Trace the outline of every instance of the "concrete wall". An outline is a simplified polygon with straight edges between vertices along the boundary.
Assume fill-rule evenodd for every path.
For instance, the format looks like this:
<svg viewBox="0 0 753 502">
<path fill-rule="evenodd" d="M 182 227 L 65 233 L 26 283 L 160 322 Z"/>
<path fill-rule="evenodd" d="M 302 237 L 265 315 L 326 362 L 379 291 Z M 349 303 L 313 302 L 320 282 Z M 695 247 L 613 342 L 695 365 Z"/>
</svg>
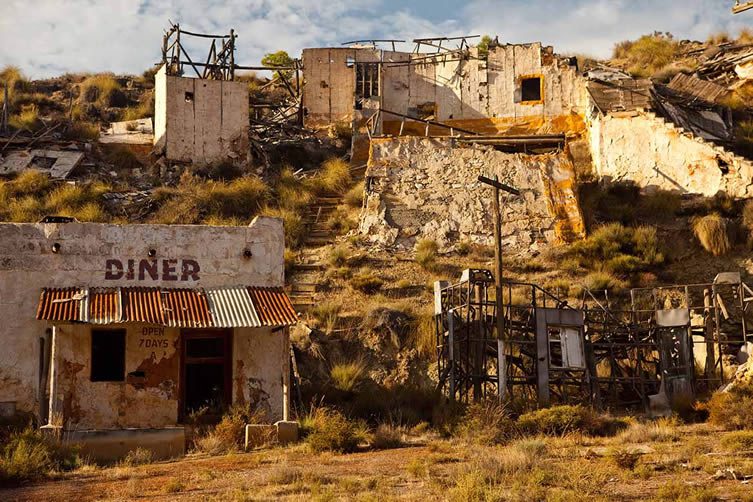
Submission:
<svg viewBox="0 0 753 502">
<path fill-rule="evenodd" d="M 18 410 L 36 413 L 39 408 L 39 340 L 51 326 L 35 319 L 41 289 L 45 287 L 71 287 L 159 286 L 192 288 L 241 285 L 282 286 L 284 241 L 282 222 L 275 218 L 257 218 L 247 227 L 172 226 L 164 225 L 117 225 L 86 223 L 46 224 L 0 224 L 0 317 L 3 321 L 0 330 L 0 338 L 6 350 L 0 352 L 0 402 L 14 403 Z M 178 274 L 177 281 L 171 276 L 152 281 L 148 275 L 141 281 L 136 273 L 132 280 L 126 274 L 119 280 L 108 279 L 106 273 L 107 259 L 117 259 L 128 269 L 128 260 L 138 261 L 146 258 L 150 248 L 156 251 L 156 258 L 180 269 L 180 260 L 191 259 L 201 265 L 198 280 Z M 78 331 L 81 327 L 60 327 L 62 333 L 79 340 L 89 333 Z M 271 345 L 262 350 L 248 356 L 280 358 L 269 354 L 275 347 Z M 76 348 L 78 358 L 88 354 L 89 345 Z M 138 366 L 140 357 L 136 352 L 130 366 Z M 59 253 L 52 253 L 52 243 L 60 243 Z M 275 375 L 263 380 L 280 385 Z M 250 259 L 243 258 L 246 247 L 253 253 Z M 75 357 L 72 364 L 82 364 Z M 173 337 L 166 329 L 166 337 Z"/>
<path fill-rule="evenodd" d="M 155 76 L 155 127 L 154 144 L 163 149 L 167 160 L 206 164 L 232 160 L 246 161 L 248 155 L 249 139 L 249 121 L 248 88 L 244 82 L 199 79 L 165 75 L 164 65 Z"/>
<path fill-rule="evenodd" d="M 448 139 L 398 137 L 373 139 L 367 173 L 367 204 L 361 215 L 359 231 L 373 241 L 384 245 L 412 247 L 417 239 L 431 238 L 445 249 L 461 241 L 469 241 L 492 245 L 493 218 L 491 210 L 491 190 L 482 186 L 477 180 L 479 175 L 498 175 L 500 180 L 518 188 L 523 192 L 520 198 L 508 198 L 503 205 L 503 240 L 508 246 L 529 249 L 544 243 L 567 241 L 583 237 L 584 228 L 575 190 L 575 178 L 571 162 L 566 153 L 537 155 L 509 154 L 486 147 L 463 147 Z"/>
<path fill-rule="evenodd" d="M 355 70 L 345 64 L 348 57 L 356 61 L 382 61 L 380 96 L 382 109 L 420 118 L 432 118 L 458 127 L 491 134 L 504 133 L 566 132 L 582 128 L 575 117 L 583 117 L 587 98 L 584 81 L 573 65 L 554 56 L 551 48 L 542 48 L 540 43 L 491 47 L 487 61 L 478 59 L 478 50 L 472 47 L 467 53 L 458 51 L 432 55 L 350 48 L 328 49 L 305 49 L 303 53 L 305 81 L 304 104 L 308 112 L 305 123 L 310 126 L 322 126 L 339 121 L 351 121 L 353 117 Z M 538 102 L 523 102 L 521 98 L 521 84 L 523 77 L 540 77 L 543 82 L 542 100 Z M 395 135 L 399 131 L 401 118 L 385 114 L 383 118 L 383 133 Z M 408 121 L 402 133 L 420 135 L 425 134 L 425 125 Z M 431 134 L 448 135 L 447 129 L 431 128 Z"/>
<path fill-rule="evenodd" d="M 688 133 L 684 133 L 652 113 L 635 112 L 622 114 L 604 115 L 593 113 L 589 122 L 589 135 L 595 171 L 603 179 L 610 181 L 632 181 L 642 188 L 667 190 L 710 196 L 722 191 L 734 197 L 745 198 L 753 196 L 753 162 L 731 154 L 723 149 Z"/>
</svg>

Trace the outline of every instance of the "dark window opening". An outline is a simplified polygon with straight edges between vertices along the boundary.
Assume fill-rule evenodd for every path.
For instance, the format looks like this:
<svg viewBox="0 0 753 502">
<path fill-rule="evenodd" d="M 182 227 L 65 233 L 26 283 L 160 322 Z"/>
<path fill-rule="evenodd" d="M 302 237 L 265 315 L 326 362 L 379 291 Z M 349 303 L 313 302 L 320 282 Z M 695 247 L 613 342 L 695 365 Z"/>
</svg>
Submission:
<svg viewBox="0 0 753 502">
<path fill-rule="evenodd" d="M 551 368 L 563 368 L 564 366 L 562 340 L 561 331 L 557 328 L 549 328 L 549 364 Z"/>
<path fill-rule="evenodd" d="M 190 358 L 203 358 L 224 357 L 225 342 L 223 338 L 215 337 L 217 338 L 200 338 L 188 339 L 186 342 L 186 356 Z"/>
<path fill-rule="evenodd" d="M 38 169 L 47 170 L 51 169 L 58 159 L 57 158 L 38 156 L 34 156 L 30 164 L 34 166 L 34 167 Z"/>
<path fill-rule="evenodd" d="M 185 102 L 190 103 L 192 103 L 194 100 L 194 93 L 192 92 L 185 92 Z"/>
<path fill-rule="evenodd" d="M 121 382 L 125 380 L 125 346 L 126 330 L 91 330 L 91 382 Z"/>
<path fill-rule="evenodd" d="M 541 101 L 542 97 L 541 88 L 541 78 L 535 77 L 537 78 L 527 78 L 523 79 L 521 87 L 522 91 L 522 95 L 521 99 L 523 102 L 532 101 Z"/>
<path fill-rule="evenodd" d="M 355 63 L 356 73 L 356 87 L 355 91 L 356 103 L 356 108 L 360 110 L 361 101 L 370 97 L 379 95 L 379 63 Z"/>
<path fill-rule="evenodd" d="M 183 358 L 180 412 L 182 420 L 192 414 L 199 413 L 207 420 L 218 420 L 231 404 L 232 332 L 228 330 L 186 330 L 181 333 Z"/>
</svg>

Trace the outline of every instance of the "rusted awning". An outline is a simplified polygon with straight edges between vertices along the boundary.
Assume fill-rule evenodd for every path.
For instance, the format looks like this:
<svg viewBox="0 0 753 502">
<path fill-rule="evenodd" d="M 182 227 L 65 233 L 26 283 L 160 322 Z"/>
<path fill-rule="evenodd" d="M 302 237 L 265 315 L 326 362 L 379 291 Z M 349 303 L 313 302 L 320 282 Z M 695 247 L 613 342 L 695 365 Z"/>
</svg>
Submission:
<svg viewBox="0 0 753 502">
<path fill-rule="evenodd" d="M 112 288 L 44 288 L 41 294 L 37 314 L 39 320 L 62 322 L 75 322 L 96 324 L 143 323 L 182 328 L 276 327 L 294 325 L 298 320 L 289 298 L 281 288 L 237 286 L 224 288 L 200 289 L 149 288 L 136 287 Z"/>
</svg>

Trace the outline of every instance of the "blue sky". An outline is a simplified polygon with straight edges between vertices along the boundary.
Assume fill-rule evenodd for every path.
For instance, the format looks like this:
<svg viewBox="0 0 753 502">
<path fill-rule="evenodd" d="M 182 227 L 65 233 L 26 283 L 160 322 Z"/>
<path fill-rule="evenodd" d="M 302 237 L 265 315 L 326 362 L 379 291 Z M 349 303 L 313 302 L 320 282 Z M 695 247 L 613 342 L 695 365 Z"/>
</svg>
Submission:
<svg viewBox="0 0 753 502">
<path fill-rule="evenodd" d="M 734 0 L 469 0 L 460 2 L 444 0 L 251 0 L 0 0 L 0 67 L 9 64 L 18 65 L 31 77 L 53 76 L 66 72 L 94 72 L 139 73 L 158 60 L 162 34 L 169 18 L 189 29 L 200 31 L 227 32 L 232 26 L 239 35 L 236 61 L 256 65 L 265 53 L 280 49 L 299 56 L 301 48 L 330 45 L 361 38 L 404 38 L 485 33 L 496 35 L 504 42 L 540 41 L 553 45 L 558 53 L 585 53 L 602 57 L 608 56 L 615 42 L 658 30 L 672 32 L 679 38 L 704 39 L 712 32 L 725 31 L 736 33 L 743 27 L 753 27 L 753 12 L 733 16 L 730 11 Z"/>
</svg>

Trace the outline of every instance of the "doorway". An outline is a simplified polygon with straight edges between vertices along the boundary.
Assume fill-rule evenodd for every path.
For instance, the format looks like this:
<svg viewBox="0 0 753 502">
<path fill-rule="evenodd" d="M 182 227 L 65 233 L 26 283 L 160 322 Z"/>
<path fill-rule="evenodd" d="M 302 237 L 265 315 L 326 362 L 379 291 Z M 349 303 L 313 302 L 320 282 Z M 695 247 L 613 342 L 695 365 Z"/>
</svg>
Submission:
<svg viewBox="0 0 753 502">
<path fill-rule="evenodd" d="M 182 357 L 181 374 L 180 412 L 182 421 L 192 414 L 200 415 L 205 419 L 220 418 L 231 404 L 232 352 L 232 330 L 198 330 L 193 329 L 181 331 L 181 353 Z"/>
</svg>

